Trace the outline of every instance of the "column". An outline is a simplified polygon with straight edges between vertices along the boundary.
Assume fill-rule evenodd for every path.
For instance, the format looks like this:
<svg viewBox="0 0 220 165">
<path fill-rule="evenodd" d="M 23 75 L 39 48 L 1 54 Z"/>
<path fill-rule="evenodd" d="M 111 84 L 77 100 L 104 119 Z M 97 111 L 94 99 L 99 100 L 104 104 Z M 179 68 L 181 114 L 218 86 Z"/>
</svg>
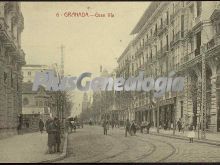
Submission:
<svg viewBox="0 0 220 165">
<path fill-rule="evenodd" d="M 217 111 L 219 108 L 217 100 L 217 96 L 218 94 L 216 88 L 216 81 L 218 76 L 220 76 L 220 75 L 216 76 L 218 75 L 213 75 L 211 78 L 211 82 L 212 86 L 211 91 L 211 103 L 210 116 L 211 114 L 210 118 L 211 116 L 210 121 L 211 119 L 210 124 L 209 126 L 211 131 L 216 132 L 217 130 Z"/>
</svg>

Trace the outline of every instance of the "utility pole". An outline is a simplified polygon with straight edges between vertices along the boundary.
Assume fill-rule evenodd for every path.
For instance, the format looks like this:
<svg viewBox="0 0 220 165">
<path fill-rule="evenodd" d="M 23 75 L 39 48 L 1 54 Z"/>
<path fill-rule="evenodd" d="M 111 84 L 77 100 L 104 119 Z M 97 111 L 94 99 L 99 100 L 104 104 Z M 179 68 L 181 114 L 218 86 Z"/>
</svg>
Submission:
<svg viewBox="0 0 220 165">
<path fill-rule="evenodd" d="M 206 68 L 205 55 L 204 46 L 201 47 L 202 59 L 202 117 L 201 132 L 201 138 L 204 139 L 206 138 Z"/>
<path fill-rule="evenodd" d="M 66 48 L 62 45 L 60 46 L 61 52 L 61 76 L 63 79 L 64 73 L 64 48 Z"/>
<path fill-rule="evenodd" d="M 160 120 L 159 122 L 160 118 L 160 115 L 159 114 L 160 110 L 159 99 L 157 101 L 157 107 L 156 105 L 157 109 L 157 133 L 159 133 L 159 128 Z"/>
<path fill-rule="evenodd" d="M 176 102 L 177 94 L 176 92 L 176 97 L 174 97 L 174 109 L 173 107 L 174 112 L 173 123 L 173 135 L 175 135 L 176 125 L 176 119 L 177 109 Z"/>
</svg>

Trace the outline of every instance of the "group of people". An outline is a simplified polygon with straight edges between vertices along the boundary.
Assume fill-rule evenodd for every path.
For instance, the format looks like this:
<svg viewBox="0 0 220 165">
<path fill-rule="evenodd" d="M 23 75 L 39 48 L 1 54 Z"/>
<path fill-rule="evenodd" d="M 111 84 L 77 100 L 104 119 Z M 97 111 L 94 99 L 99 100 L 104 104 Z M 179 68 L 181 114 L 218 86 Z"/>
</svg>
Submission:
<svg viewBox="0 0 220 165">
<path fill-rule="evenodd" d="M 182 130 L 183 134 L 185 130 L 188 126 L 188 132 L 187 136 L 189 139 L 191 144 L 192 142 L 193 144 L 193 139 L 195 136 L 195 126 L 192 124 L 186 125 L 184 121 L 180 118 L 177 122 L 178 131 L 181 132 Z"/>
<path fill-rule="evenodd" d="M 142 122 L 141 124 L 137 124 L 134 120 L 131 122 L 130 123 L 129 119 L 127 119 L 125 125 L 125 137 L 127 137 L 127 133 L 128 133 L 132 136 L 133 135 L 135 135 L 137 130 L 140 129 L 140 132 L 143 133 L 143 131 L 146 127 L 147 130 L 147 133 L 149 133 L 149 131 L 151 124 L 150 122 Z"/>
<path fill-rule="evenodd" d="M 61 136 L 61 125 L 59 119 L 56 117 L 53 118 L 55 119 L 49 118 L 48 118 L 46 122 L 45 121 L 45 125 L 42 119 L 39 120 L 39 129 L 42 134 L 45 126 L 46 129 L 47 134 L 48 132 L 48 143 L 47 141 L 48 149 L 49 153 L 52 154 L 50 153 L 60 152 Z"/>
<path fill-rule="evenodd" d="M 135 121 L 130 122 L 128 118 L 125 123 L 125 135 L 126 137 L 128 132 L 131 136 L 136 134 L 137 127 L 138 127 L 136 123 L 135 122 Z M 112 128 L 112 130 L 115 126 L 114 123 L 109 121 L 109 120 L 104 119 L 102 122 L 102 126 L 104 131 L 104 135 L 107 135 L 107 133 L 111 124 Z"/>
</svg>

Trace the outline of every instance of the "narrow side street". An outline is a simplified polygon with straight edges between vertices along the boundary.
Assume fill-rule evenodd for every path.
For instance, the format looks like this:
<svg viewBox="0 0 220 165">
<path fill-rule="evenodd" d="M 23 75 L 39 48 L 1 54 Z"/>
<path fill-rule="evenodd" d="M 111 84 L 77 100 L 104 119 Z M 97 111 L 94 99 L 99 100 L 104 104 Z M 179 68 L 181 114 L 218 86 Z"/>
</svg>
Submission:
<svg viewBox="0 0 220 165">
<path fill-rule="evenodd" d="M 98 126 L 86 126 L 82 129 L 78 129 L 76 133 L 69 134 L 68 144 L 68 148 L 67 157 L 63 160 L 58 162 L 125 162 L 216 162 L 220 161 L 219 154 L 220 148 L 216 146 L 200 143 L 189 143 L 188 141 L 147 134 L 143 134 L 137 133 L 136 137 L 128 135 L 128 137 L 124 137 L 124 131 L 122 128 L 118 128 L 110 129 L 107 136 L 104 136 L 102 127 Z"/>
</svg>

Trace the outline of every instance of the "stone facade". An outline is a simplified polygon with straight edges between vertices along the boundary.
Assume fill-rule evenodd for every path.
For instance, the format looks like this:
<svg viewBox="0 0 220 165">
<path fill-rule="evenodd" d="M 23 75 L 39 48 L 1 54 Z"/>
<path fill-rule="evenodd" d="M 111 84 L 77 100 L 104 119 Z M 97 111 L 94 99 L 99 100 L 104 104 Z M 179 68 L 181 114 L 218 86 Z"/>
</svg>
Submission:
<svg viewBox="0 0 220 165">
<path fill-rule="evenodd" d="M 0 2 L 0 137 L 9 135 L 10 134 L 15 134 L 18 123 L 18 116 L 21 112 L 22 108 L 22 96 L 21 98 L 22 82 L 21 68 L 25 63 L 25 55 L 21 47 L 21 33 L 24 28 L 24 19 L 21 12 L 20 7 L 20 2 Z"/>
<path fill-rule="evenodd" d="M 206 72 L 206 103 L 207 111 L 206 126 L 207 130 L 215 132 L 220 131 L 220 93 L 219 89 L 220 81 L 220 60 L 219 56 L 220 52 L 220 11 L 219 2 L 201 1 L 178 1 L 176 2 L 152 2 L 131 33 L 132 35 L 136 35 L 119 59 L 118 64 L 117 75 L 126 77 L 132 75 L 137 76 L 140 71 L 145 71 L 145 77 L 151 76 L 155 78 L 162 76 L 167 76 L 171 71 L 175 71 L 179 75 L 185 77 L 184 92 L 178 93 L 167 92 L 159 101 L 159 119 L 161 127 L 168 121 L 168 127 L 172 127 L 176 120 L 180 118 L 189 124 L 199 125 L 201 118 L 201 110 L 202 86 L 204 82 L 202 74 L 202 55 L 205 54 Z M 158 110 L 155 105 L 155 101 L 151 93 L 141 92 L 133 92 L 130 96 L 125 94 L 125 92 L 121 92 L 121 96 L 130 100 L 130 104 L 124 101 L 127 105 L 127 109 L 131 115 L 135 112 L 135 119 L 140 122 L 146 120 L 152 121 L 156 127 Z"/>
</svg>

